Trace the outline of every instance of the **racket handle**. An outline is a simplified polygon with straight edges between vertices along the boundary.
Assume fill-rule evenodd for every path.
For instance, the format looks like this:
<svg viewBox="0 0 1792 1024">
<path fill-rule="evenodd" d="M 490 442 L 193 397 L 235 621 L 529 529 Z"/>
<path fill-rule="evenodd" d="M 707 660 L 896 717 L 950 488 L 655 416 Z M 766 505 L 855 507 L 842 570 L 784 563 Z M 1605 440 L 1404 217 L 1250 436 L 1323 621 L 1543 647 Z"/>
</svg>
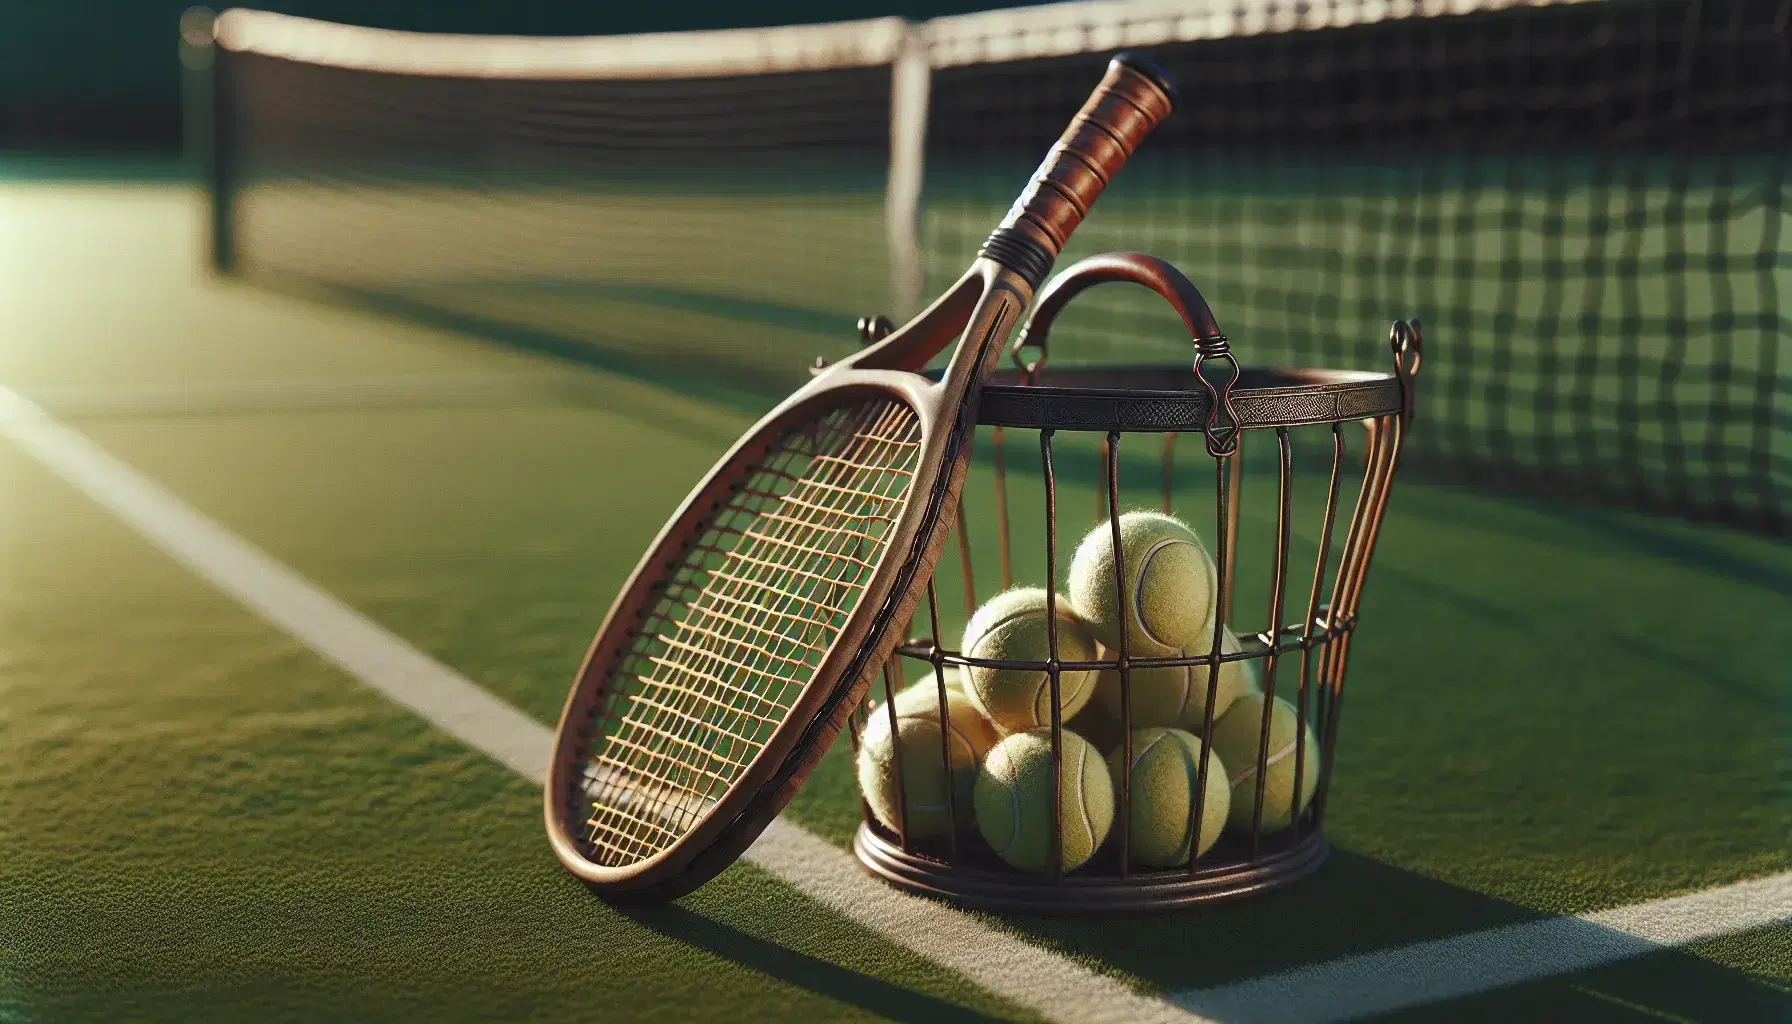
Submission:
<svg viewBox="0 0 1792 1024">
<path fill-rule="evenodd" d="M 1037 289 L 1073 232 L 1100 194 L 1150 131 L 1174 109 L 1177 94 L 1169 77 L 1152 62 L 1137 54 L 1121 53 L 1110 61 L 1107 72 L 979 254 L 1022 274 Z"/>
</svg>

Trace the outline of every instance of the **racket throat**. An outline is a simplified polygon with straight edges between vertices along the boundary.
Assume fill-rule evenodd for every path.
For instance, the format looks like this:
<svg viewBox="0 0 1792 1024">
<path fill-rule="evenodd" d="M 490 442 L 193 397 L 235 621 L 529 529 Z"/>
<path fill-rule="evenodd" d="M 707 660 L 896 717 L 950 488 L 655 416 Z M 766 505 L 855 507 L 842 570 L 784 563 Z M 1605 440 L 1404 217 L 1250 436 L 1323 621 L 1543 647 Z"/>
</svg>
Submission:
<svg viewBox="0 0 1792 1024">
<path fill-rule="evenodd" d="M 1057 256 L 1048 246 L 1039 242 L 1022 229 L 1011 225 L 996 228 L 979 251 L 979 256 L 996 262 L 1024 279 L 1030 292 L 1036 291 L 1050 272 Z"/>
</svg>

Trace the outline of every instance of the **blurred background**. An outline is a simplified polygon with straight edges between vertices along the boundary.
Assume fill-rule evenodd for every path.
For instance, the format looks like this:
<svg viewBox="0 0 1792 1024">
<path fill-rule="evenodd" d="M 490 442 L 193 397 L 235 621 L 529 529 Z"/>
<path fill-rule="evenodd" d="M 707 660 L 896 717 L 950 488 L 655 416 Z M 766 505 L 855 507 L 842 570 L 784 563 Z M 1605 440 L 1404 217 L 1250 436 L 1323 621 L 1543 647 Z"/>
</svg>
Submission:
<svg viewBox="0 0 1792 1024">
<path fill-rule="evenodd" d="M 681 356 L 680 377 L 714 376 L 768 397 L 788 389 L 811 359 L 850 350 L 849 324 L 865 313 L 911 314 L 959 273 L 1113 48 L 1142 47 L 1187 85 L 1191 103 L 1154 138 L 1065 254 L 1138 247 L 1174 261 L 1202 287 L 1248 360 L 1382 368 L 1389 322 L 1418 314 L 1433 334 L 1428 416 L 1407 466 L 1434 477 L 1781 532 L 1792 479 L 1783 216 L 1787 101 L 1783 4 L 1745 0 L 1539 3 L 1079 3 L 974 13 L 972 1 L 641 5 L 451 2 L 280 2 L 212 45 L 209 12 L 194 12 L 181 43 L 179 4 L 85 0 L 8 5 L 0 14 L 0 141 L 16 174 L 72 172 L 60 157 L 106 155 L 71 173 L 176 173 L 207 183 L 213 264 L 239 276 L 654 377 Z M 1158 359 L 1172 322 L 1156 303 L 1104 289 L 1072 313 L 1061 347 L 1089 362 Z M 714 344 L 712 330 L 746 319 L 766 340 L 750 348 Z M 448 49 L 381 29 L 469 35 Z M 510 49 L 471 36 L 538 36 Z M 682 33 L 641 44 L 617 33 Z"/>
<path fill-rule="evenodd" d="M 166 533 L 168 502 L 254 548 L 353 616 L 550 728 L 596 625 L 668 514 L 735 438 L 825 361 L 855 350 L 859 316 L 910 313 L 960 275 L 1117 49 L 1140 49 L 1175 76 L 1185 100 L 1107 191 L 1057 266 L 1099 250 L 1138 249 L 1170 260 L 1201 288 L 1242 363 L 1389 372 L 1391 321 L 1418 316 L 1425 328 L 1417 404 L 1362 604 L 1325 828 L 1336 851 L 1318 875 L 1275 896 L 1141 921 L 1005 919 L 1004 927 L 1147 991 L 1175 993 L 1550 915 L 1593 912 L 1788 871 L 1792 461 L 1792 272 L 1785 141 L 1792 136 L 1791 0 L 1118 0 L 985 10 L 992 0 L 810 0 L 780 3 L 319 0 L 184 17 L 180 0 L 0 0 L 0 771 L 0 1019 L 576 1019 L 603 1009 L 644 1020 L 949 1019 L 953 1009 L 1028 1019 L 750 869 L 735 870 L 665 915 L 611 913 L 557 867 L 542 842 L 539 787 L 366 688 L 367 674 L 201 565 Z M 1443 1007 L 1447 1020 L 1787 1020 L 1792 928 L 1780 925 Z M 1190 338 L 1144 288 L 1099 288 L 1076 300 L 1051 332 L 1053 364 L 1189 366 Z M 1244 442 L 1237 630 L 1263 629 L 1279 518 L 1277 440 L 1265 430 Z M 849 749 L 839 743 L 787 812 L 846 859 L 860 815 Z M 1293 431 L 1297 557 L 1319 550 L 1333 443 L 1362 459 L 1362 431 Z M 1060 571 L 1098 502 L 1098 435 L 1060 436 Z M 1214 536 L 1212 460 L 1190 437 L 1175 447 L 1173 508 Z M 994 587 L 992 449 L 980 436 L 969 502 L 980 598 Z M 1044 532 L 1037 434 L 1009 430 L 1007 469 L 1022 530 Z M 1124 503 L 1156 507 L 1163 447 L 1129 439 L 1121 452 Z M 95 484 L 94 464 L 153 500 L 147 517 Z M 1043 575 L 1044 544 L 1017 531 L 1017 581 Z"/>
<path fill-rule="evenodd" d="M 173 28 L 189 4 L 176 0 L 16 0 L 0 6 L 0 147 L 16 151 L 149 152 L 176 150 L 180 137 L 180 89 Z M 256 5 L 262 9 L 333 22 L 412 31 L 483 34 L 572 35 L 660 32 L 831 21 L 892 15 L 918 19 L 981 9 L 973 0 L 789 0 L 755 3 L 688 2 L 675 4 L 557 3 L 541 0 L 290 0 Z"/>
</svg>

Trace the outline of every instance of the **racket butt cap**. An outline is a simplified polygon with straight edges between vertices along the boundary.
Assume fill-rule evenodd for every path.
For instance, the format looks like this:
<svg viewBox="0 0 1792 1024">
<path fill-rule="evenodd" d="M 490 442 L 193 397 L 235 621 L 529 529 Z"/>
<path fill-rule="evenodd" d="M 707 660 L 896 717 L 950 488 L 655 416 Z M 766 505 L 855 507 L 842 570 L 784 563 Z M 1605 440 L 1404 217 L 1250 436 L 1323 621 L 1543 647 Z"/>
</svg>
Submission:
<svg viewBox="0 0 1792 1024">
<path fill-rule="evenodd" d="M 1171 76 L 1158 64 L 1142 54 L 1134 51 L 1125 51 L 1116 54 L 1111 60 L 1111 64 L 1122 66 L 1144 77 L 1163 92 L 1168 98 L 1172 111 L 1180 104 L 1179 92 Z"/>
</svg>

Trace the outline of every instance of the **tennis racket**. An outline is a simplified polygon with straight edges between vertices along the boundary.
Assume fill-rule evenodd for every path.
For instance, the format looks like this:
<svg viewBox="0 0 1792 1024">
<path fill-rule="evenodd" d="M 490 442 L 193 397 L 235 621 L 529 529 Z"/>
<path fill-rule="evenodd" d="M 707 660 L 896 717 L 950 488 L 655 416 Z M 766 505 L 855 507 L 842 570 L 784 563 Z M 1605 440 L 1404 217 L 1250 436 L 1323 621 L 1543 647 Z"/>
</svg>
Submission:
<svg viewBox="0 0 1792 1024">
<path fill-rule="evenodd" d="M 1115 56 L 1099 84 L 961 279 L 906 326 L 821 373 L 763 418 L 722 458 L 660 533 L 618 596 L 581 665 L 558 724 L 544 796 L 547 833 L 560 861 L 606 899 L 630 901 L 670 899 L 696 888 L 737 859 L 782 809 L 836 736 L 899 640 L 936 564 L 959 501 L 982 380 L 1075 227 L 1144 137 L 1174 107 L 1174 89 L 1164 73 L 1142 57 Z M 937 384 L 919 373 L 954 340 L 958 344 Z"/>
</svg>

